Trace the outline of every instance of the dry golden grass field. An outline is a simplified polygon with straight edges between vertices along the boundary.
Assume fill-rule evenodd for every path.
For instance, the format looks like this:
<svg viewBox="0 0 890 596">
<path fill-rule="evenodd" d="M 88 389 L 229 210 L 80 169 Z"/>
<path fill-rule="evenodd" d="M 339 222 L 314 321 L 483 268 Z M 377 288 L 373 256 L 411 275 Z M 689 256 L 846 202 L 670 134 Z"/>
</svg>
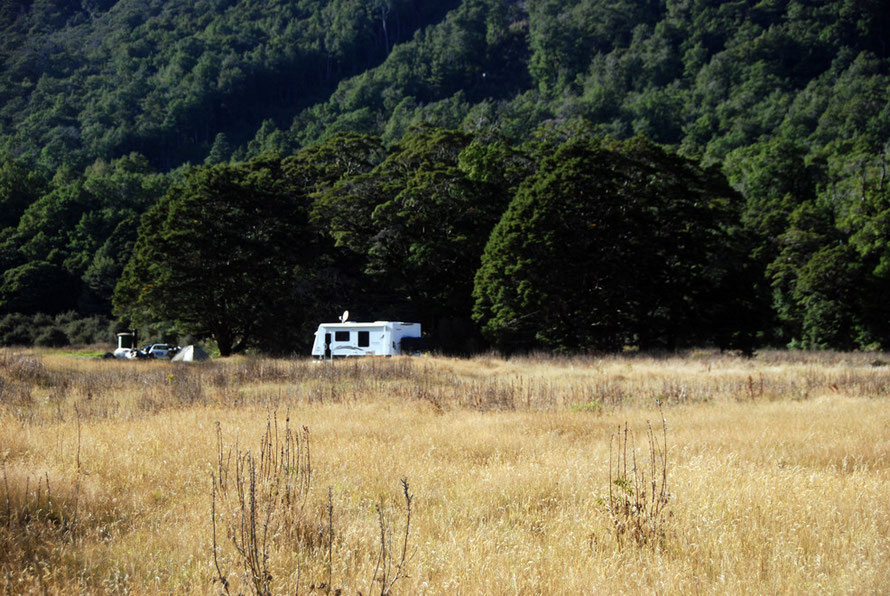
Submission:
<svg viewBox="0 0 890 596">
<path fill-rule="evenodd" d="M 102 361 L 56 352 L 0 350 L 0 584 L 4 593 L 539 594 L 648 593 L 862 594 L 890 592 L 890 359 L 887 355 L 767 352 L 750 359 L 699 351 L 679 357 L 478 358 L 463 360 L 434 357 L 354 360 L 317 364 L 304 360 L 245 358 L 196 363 Z"/>
</svg>

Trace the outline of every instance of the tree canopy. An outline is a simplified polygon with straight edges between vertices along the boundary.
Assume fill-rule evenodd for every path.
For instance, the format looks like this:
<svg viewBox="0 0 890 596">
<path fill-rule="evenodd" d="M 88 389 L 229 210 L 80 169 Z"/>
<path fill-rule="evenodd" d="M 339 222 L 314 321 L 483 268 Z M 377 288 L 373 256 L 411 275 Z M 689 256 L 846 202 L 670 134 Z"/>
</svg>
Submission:
<svg viewBox="0 0 890 596">
<path fill-rule="evenodd" d="M 542 347 L 566 350 L 614 350 L 630 344 L 649 349 L 714 343 L 729 347 L 728 328 L 748 333 L 738 307 L 744 297 L 735 294 L 732 279 L 746 268 L 747 247 L 740 237 L 739 220 L 742 199 L 713 172 L 709 172 L 638 137 L 624 143 L 579 139 L 571 140 L 556 149 L 524 183 L 492 233 L 476 277 L 474 315 L 488 337 L 503 349 Z"/>
<path fill-rule="evenodd" d="M 174 186 L 143 218 L 133 253 L 116 288 L 114 302 L 117 311 L 138 321 L 145 318 L 174 321 L 183 331 L 213 337 L 223 356 L 254 346 L 275 346 L 275 334 L 285 332 L 286 314 L 293 310 L 293 303 L 300 300 L 299 267 L 306 259 L 311 240 L 306 233 L 306 205 L 283 187 L 279 159 L 255 161 L 238 166 L 220 165 L 198 168 L 188 173 L 182 185 Z"/>
<path fill-rule="evenodd" d="M 143 238 L 163 230 L 156 210 L 172 202 L 171 187 L 198 194 L 198 178 L 226 175 L 247 194 L 291 201 L 313 259 L 287 261 L 302 307 L 280 313 L 290 325 L 345 308 L 374 317 L 417 318 L 451 351 L 466 351 L 480 345 L 479 322 L 504 347 L 521 298 L 485 293 L 478 284 L 510 284 L 490 269 L 496 251 L 519 251 L 497 222 L 520 207 L 538 213 L 542 195 L 575 192 L 622 198 L 598 212 L 601 239 L 582 249 L 602 261 L 590 283 L 624 285 L 623 294 L 591 294 L 600 327 L 587 338 L 551 330 L 517 330 L 517 346 L 679 346 L 697 342 L 745 346 L 754 328 L 758 345 L 873 348 L 890 346 L 890 321 L 884 302 L 890 259 L 887 239 L 887 162 L 890 151 L 890 49 L 885 40 L 890 14 L 878 1 L 552 0 L 529 2 L 494 0 L 312 0 L 160 2 L 94 0 L 79 3 L 0 2 L 0 316 L 110 316 L 112 290 L 122 279 L 131 291 L 148 271 Z M 513 264 L 530 273 L 538 266 L 541 284 L 520 295 L 527 305 L 568 305 L 572 299 L 546 284 L 568 282 L 540 264 Z M 275 333 L 240 330 L 230 348 L 251 343 L 280 351 L 296 347 L 275 343 Z M 132 294 L 124 311 L 149 319 L 162 316 Z M 721 313 L 728 303 L 745 318 L 727 329 Z M 633 261 L 646 275 L 630 276 L 618 266 Z M 597 175 L 566 169 L 589 161 Z M 208 225 L 189 230 L 200 236 L 221 232 Z M 550 239 L 532 253 L 550 259 Z M 648 226 L 651 236 L 639 237 L 634 226 Z M 136 254 L 143 265 L 124 268 Z"/>
</svg>

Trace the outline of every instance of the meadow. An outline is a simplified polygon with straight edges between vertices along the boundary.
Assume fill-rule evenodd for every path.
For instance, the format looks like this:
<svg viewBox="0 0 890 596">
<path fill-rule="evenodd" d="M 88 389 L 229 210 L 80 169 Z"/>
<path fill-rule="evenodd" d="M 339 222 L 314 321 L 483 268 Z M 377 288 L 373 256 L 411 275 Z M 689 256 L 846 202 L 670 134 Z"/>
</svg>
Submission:
<svg viewBox="0 0 890 596">
<path fill-rule="evenodd" d="M 312 363 L 303 359 L 233 358 L 200 363 L 102 361 L 62 352 L 0 349 L 0 585 L 4 593 L 393 594 L 748 593 L 883 593 L 890 583 L 890 355 L 764 351 L 751 359 L 706 351 L 660 357 L 640 355 L 453 359 L 433 356 Z"/>
</svg>

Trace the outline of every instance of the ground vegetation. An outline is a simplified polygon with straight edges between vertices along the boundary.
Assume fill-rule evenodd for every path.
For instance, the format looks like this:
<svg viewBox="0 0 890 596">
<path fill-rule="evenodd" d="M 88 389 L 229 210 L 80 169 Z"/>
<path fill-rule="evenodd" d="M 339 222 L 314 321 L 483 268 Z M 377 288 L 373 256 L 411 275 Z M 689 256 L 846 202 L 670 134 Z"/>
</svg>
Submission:
<svg viewBox="0 0 890 596">
<path fill-rule="evenodd" d="M 110 592 L 245 593 L 471 593 L 702 592 L 880 592 L 890 576 L 890 470 L 886 435 L 889 358 L 885 353 L 763 352 L 752 359 L 703 350 L 659 358 L 641 355 L 451 359 L 433 357 L 351 360 L 317 365 L 305 360 L 236 357 L 189 364 L 85 359 L 50 348 L 38 350 L 0 350 L 0 586 L 7 592 L 99 593 Z"/>
</svg>

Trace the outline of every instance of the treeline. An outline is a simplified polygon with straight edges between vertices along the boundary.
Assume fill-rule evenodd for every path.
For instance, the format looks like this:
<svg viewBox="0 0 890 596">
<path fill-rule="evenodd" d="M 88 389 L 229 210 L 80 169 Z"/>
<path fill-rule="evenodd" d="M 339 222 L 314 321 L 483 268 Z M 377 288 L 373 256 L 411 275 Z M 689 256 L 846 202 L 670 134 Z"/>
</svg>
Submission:
<svg viewBox="0 0 890 596">
<path fill-rule="evenodd" d="M 93 164 L 81 174 L 62 169 L 51 178 L 7 159 L 0 168 L 4 228 L 0 235 L 0 315 L 29 315 L 46 328 L 46 316 L 74 312 L 83 317 L 109 316 L 113 305 L 121 326 L 152 327 L 155 337 L 213 336 L 226 352 L 252 347 L 280 353 L 303 349 L 315 324 L 349 308 L 358 318 L 418 320 L 442 350 L 465 353 L 491 344 L 505 350 L 542 348 L 566 350 L 667 349 L 705 345 L 745 349 L 760 345 L 788 345 L 810 348 L 871 348 L 888 345 L 888 309 L 884 303 L 890 271 L 886 159 L 864 160 L 860 169 L 837 175 L 806 161 L 803 149 L 779 140 L 735 152 L 725 168 L 729 175 L 639 136 L 622 142 L 601 137 L 594 126 L 580 121 L 539 130 L 533 140 L 518 146 L 489 130 L 473 133 L 421 125 L 410 130 L 400 142 L 387 147 L 380 137 L 343 133 L 286 157 L 268 153 L 251 161 L 190 167 L 159 175 L 138 155 Z M 35 341 L 39 331 L 22 332 L 23 318 L 12 318 L 0 342 Z"/>
<path fill-rule="evenodd" d="M 261 197 L 292 197 L 278 208 L 301 234 L 254 240 L 256 245 L 288 239 L 276 249 L 297 272 L 300 314 L 287 315 L 294 326 L 329 318 L 341 307 L 371 317 L 417 318 L 451 351 L 487 344 L 609 350 L 620 345 L 667 347 L 700 344 L 858 348 L 887 346 L 889 316 L 882 300 L 888 275 L 886 167 L 890 145 L 890 56 L 883 32 L 890 30 L 890 14 L 880 1 L 548 0 L 538 1 L 292 0 L 258 3 L 246 0 L 29 2 L 0 1 L 0 314 L 40 318 L 44 315 L 111 316 L 114 287 L 140 282 L 130 257 L 144 252 L 151 228 L 160 255 L 183 239 L 150 219 L 179 192 L 199 196 L 223 177 Z M 578 194 L 560 207 L 604 234 L 588 237 L 564 222 L 563 236 L 588 243 L 572 259 L 594 253 L 611 274 L 582 265 L 570 274 L 554 269 L 558 233 L 502 221 L 510 215 L 559 223 L 550 210 L 567 187 Z M 569 281 L 582 279 L 598 292 L 621 291 L 581 310 L 598 325 L 595 337 L 573 337 L 566 321 L 581 322 Z M 275 310 L 255 310 L 248 341 L 284 352 L 288 339 L 271 339 L 280 328 L 266 316 Z M 119 288 L 119 311 L 147 321 L 150 309 Z M 614 226 L 624 216 L 651 235 L 631 241 Z M 543 330 L 524 326 L 557 307 L 561 314 Z M 175 334 L 182 325 L 155 314 L 157 333 Z M 564 163 L 584 164 L 597 178 L 563 170 Z M 187 236 L 206 242 L 225 231 L 196 230 Z M 728 324 L 722 310 L 731 304 L 737 320 Z M 516 259 L 500 271 L 496 259 Z"/>
<path fill-rule="evenodd" d="M 420 320 L 436 347 L 449 352 L 467 352 L 491 345 L 503 350 L 551 349 L 564 351 L 615 350 L 628 346 L 649 350 L 711 345 L 748 351 L 759 345 L 791 345 L 813 348 L 870 348 L 888 343 L 887 308 L 880 303 L 887 284 L 887 253 L 880 227 L 889 199 L 882 177 L 865 177 L 864 195 L 846 203 L 812 189 L 812 200 L 797 200 L 773 186 L 746 200 L 720 172 L 638 136 L 624 142 L 600 138 L 589 128 L 547 129 L 534 141 L 517 147 L 498 136 L 420 126 L 388 149 L 378 137 L 344 134 L 285 158 L 269 154 L 244 163 L 203 166 L 189 170 L 143 218 L 139 235 L 113 298 L 116 312 L 134 323 L 168 321 L 182 333 L 213 335 L 223 354 L 253 346 L 276 353 L 304 349 L 316 324 L 348 308 L 355 318 Z M 788 174 L 806 175 L 790 161 Z"/>
</svg>

